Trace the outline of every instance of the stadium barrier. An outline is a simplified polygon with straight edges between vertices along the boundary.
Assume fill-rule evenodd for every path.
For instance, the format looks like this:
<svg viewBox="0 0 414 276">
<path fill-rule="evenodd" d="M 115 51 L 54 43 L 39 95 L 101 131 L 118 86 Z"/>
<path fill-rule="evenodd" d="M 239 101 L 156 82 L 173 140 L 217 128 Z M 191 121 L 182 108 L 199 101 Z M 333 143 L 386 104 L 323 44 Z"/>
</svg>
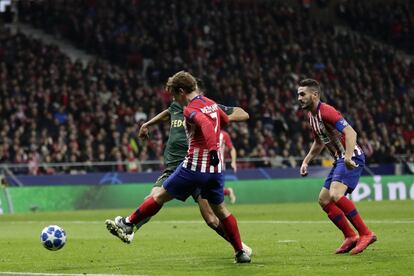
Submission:
<svg viewBox="0 0 414 276">
<path fill-rule="evenodd" d="M 21 186 L 74 185 L 91 185 L 114 184 L 137 183 L 150 183 L 155 181 L 161 173 L 160 171 L 154 171 L 152 172 L 142 172 L 136 173 L 116 172 L 73 174 L 41 175 L 10 175 L 5 177 L 6 183 L 10 186 Z M 299 167 L 292 168 L 249 168 L 241 169 L 235 174 L 230 170 L 225 170 L 225 179 L 229 181 L 267 179 L 296 178 L 299 176 Z M 395 164 L 382 164 L 380 165 L 372 165 L 364 167 L 364 175 L 395 175 Z M 309 177 L 325 177 L 331 169 L 331 167 L 317 166 L 311 166 L 309 169 Z"/>
<path fill-rule="evenodd" d="M 132 210 L 148 194 L 152 187 L 152 183 L 141 184 L 133 183 L 122 185 L 74 185 L 52 186 L 22 187 L 13 187 L 3 188 L 0 194 L 0 212 L 5 213 L 20 213 L 34 211 L 62 211 L 84 209 L 128 208 Z M 324 178 L 293 178 L 289 179 L 253 180 L 229 181 L 225 184 L 233 188 L 237 194 L 237 203 L 263 203 L 316 201 Z M 367 200 L 414 200 L 414 175 L 403 175 L 401 176 L 389 176 L 361 177 L 359 185 L 351 196 L 354 201 Z M 167 206 L 181 206 L 195 204 L 190 197 L 185 203 L 174 200 L 168 203 Z"/>
</svg>

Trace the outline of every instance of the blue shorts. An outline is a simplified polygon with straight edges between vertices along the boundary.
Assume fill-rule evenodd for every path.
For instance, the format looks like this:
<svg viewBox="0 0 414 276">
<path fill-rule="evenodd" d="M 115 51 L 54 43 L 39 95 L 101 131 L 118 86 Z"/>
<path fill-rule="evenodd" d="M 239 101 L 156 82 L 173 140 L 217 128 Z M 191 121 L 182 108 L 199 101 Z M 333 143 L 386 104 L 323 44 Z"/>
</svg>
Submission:
<svg viewBox="0 0 414 276">
<path fill-rule="evenodd" d="M 335 161 L 331 170 L 325 182 L 323 187 L 329 190 L 332 182 L 335 181 L 342 183 L 348 187 L 346 194 L 351 193 L 356 187 L 363 170 L 365 163 L 365 156 L 363 154 L 352 157 L 352 160 L 360 166 L 352 170 L 347 169 L 344 162 L 344 158 L 340 158 Z"/>
<path fill-rule="evenodd" d="M 211 203 L 216 205 L 221 204 L 224 200 L 224 175 L 221 173 L 202 173 L 197 171 L 193 171 L 180 166 L 164 181 L 163 186 L 168 192 L 172 196 L 177 199 L 184 201 L 198 189 L 200 189 L 200 194 L 202 198 L 206 199 Z"/>
</svg>

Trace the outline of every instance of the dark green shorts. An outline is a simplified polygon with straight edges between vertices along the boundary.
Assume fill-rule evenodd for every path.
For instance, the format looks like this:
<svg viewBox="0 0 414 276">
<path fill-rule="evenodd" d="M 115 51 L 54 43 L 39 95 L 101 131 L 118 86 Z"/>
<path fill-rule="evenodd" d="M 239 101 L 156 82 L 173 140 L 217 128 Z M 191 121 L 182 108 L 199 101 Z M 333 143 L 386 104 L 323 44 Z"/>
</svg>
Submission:
<svg viewBox="0 0 414 276">
<path fill-rule="evenodd" d="M 153 187 L 161 187 L 166 179 L 175 171 L 175 167 L 174 169 L 170 168 L 166 168 L 156 181 Z"/>
</svg>

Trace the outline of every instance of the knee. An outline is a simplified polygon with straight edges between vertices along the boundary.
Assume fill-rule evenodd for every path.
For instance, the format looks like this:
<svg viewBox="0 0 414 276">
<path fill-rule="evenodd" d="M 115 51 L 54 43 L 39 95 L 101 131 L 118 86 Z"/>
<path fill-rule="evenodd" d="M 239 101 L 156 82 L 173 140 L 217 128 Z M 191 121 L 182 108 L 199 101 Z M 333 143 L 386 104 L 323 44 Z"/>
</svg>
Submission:
<svg viewBox="0 0 414 276">
<path fill-rule="evenodd" d="M 330 201 L 335 202 L 337 202 L 343 195 L 336 192 L 332 192 L 328 195 L 330 196 Z"/>
<path fill-rule="evenodd" d="M 215 216 L 208 216 L 205 220 L 206 223 L 209 227 L 214 229 L 218 227 L 219 223 L 219 219 Z"/>
<path fill-rule="evenodd" d="M 230 215 L 231 215 L 230 211 L 227 211 L 229 210 L 225 208 L 221 208 L 216 212 L 215 213 L 218 218 L 218 219 L 222 220 L 226 218 Z"/>
<path fill-rule="evenodd" d="M 154 192 L 152 196 L 157 203 L 159 204 L 163 204 L 171 199 L 171 197 L 165 189 L 159 189 L 155 191 Z"/>
<path fill-rule="evenodd" d="M 326 198 L 322 198 L 320 196 L 318 202 L 321 207 L 324 208 L 328 203 L 329 205 L 330 199 Z"/>
<path fill-rule="evenodd" d="M 200 206 L 200 210 L 203 218 L 208 226 L 214 229 L 219 225 L 219 220 L 217 216 L 215 214 L 213 210 L 208 207 L 208 205 L 205 205 L 201 204 Z"/>
<path fill-rule="evenodd" d="M 162 188 L 158 187 L 153 187 L 153 188 L 150 193 L 150 194 L 145 197 L 145 199 L 149 198 L 150 197 L 154 197 L 157 192 L 160 192 L 158 191 Z"/>
</svg>

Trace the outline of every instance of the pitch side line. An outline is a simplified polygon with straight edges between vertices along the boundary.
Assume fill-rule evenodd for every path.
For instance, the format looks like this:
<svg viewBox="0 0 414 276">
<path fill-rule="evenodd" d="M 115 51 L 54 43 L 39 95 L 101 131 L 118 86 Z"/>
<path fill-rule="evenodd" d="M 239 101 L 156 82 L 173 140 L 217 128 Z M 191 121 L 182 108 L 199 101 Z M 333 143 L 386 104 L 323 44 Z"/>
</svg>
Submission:
<svg viewBox="0 0 414 276">
<path fill-rule="evenodd" d="M 299 220 L 238 220 L 238 223 L 245 224 L 331 224 L 330 220 L 317 220 L 313 221 Z M 50 224 L 62 224 L 66 223 L 73 224 L 103 224 L 105 221 L 90 221 L 64 220 L 58 221 L 52 220 L 42 221 L 0 221 L 0 223 L 15 224 L 33 224 L 37 223 Z M 201 220 L 169 220 L 165 221 L 151 221 L 151 224 L 204 224 L 205 222 Z M 407 220 L 365 220 L 366 223 L 375 224 L 414 224 L 414 219 Z"/>
<path fill-rule="evenodd" d="M 55 276 L 129 276 L 131 275 L 119 274 L 91 274 L 85 273 L 79 274 L 59 273 L 44 273 L 26 272 L 0 272 L 0 275 L 33 275 Z M 145 275 L 140 275 L 143 276 Z"/>
</svg>

